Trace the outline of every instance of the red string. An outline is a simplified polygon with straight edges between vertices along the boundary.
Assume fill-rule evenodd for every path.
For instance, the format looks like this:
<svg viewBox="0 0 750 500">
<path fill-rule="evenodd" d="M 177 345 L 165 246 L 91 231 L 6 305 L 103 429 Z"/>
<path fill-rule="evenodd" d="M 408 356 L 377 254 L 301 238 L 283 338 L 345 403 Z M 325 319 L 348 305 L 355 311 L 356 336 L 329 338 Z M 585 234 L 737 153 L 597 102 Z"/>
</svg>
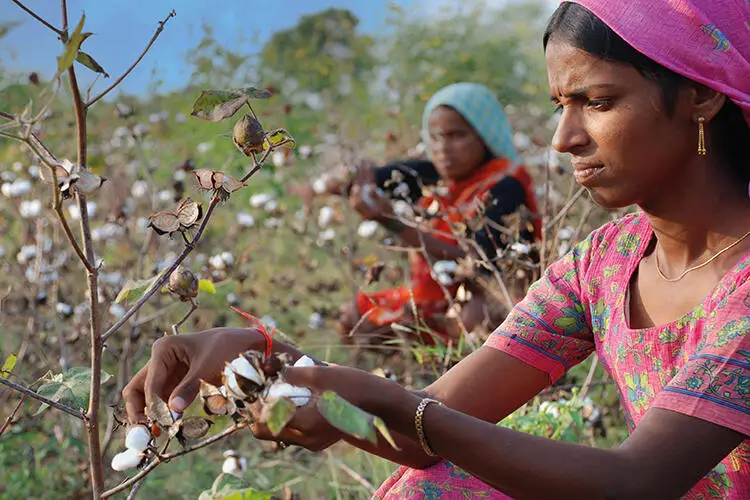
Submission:
<svg viewBox="0 0 750 500">
<path fill-rule="evenodd" d="M 232 310 L 233 310 L 248 320 L 255 324 L 264 337 L 266 341 L 265 354 L 266 358 L 270 357 L 272 350 L 272 344 L 273 340 L 272 338 L 275 328 L 272 329 L 269 335 L 265 325 L 261 323 L 258 319 L 248 313 L 237 308 L 233 306 L 230 306 Z"/>
</svg>

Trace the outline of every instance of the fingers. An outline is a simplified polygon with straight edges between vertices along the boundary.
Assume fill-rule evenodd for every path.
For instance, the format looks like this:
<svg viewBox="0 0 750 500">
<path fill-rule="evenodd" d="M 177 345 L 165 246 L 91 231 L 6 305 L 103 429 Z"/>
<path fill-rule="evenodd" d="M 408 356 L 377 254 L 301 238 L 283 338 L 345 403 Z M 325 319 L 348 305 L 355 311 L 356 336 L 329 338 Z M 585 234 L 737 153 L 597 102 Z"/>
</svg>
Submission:
<svg viewBox="0 0 750 500">
<path fill-rule="evenodd" d="M 200 386 L 200 378 L 198 374 L 195 370 L 190 370 L 187 374 L 172 392 L 169 398 L 169 407 L 174 411 L 182 414 L 185 410 L 195 398 L 198 393 Z"/>
<path fill-rule="evenodd" d="M 155 395 L 166 401 L 177 384 L 181 381 L 188 371 L 187 365 L 179 360 L 177 353 L 177 337 L 164 337 L 155 343 L 152 352 L 152 357 L 149 363 L 149 369 L 147 372 L 144 385 L 145 401 L 146 405 L 150 404 Z"/>
<path fill-rule="evenodd" d="M 330 368 L 318 366 L 313 367 L 287 367 L 284 372 L 284 379 L 289 383 L 296 386 L 309 388 L 314 390 L 317 389 L 325 389 L 326 385 L 323 380 L 325 377 L 327 372 Z"/>
<path fill-rule="evenodd" d="M 148 363 L 144 368 L 139 371 L 124 388 L 122 394 L 125 401 L 128 419 L 131 424 L 142 423 L 146 423 L 145 408 L 145 400 L 144 385 L 149 367 Z"/>
</svg>

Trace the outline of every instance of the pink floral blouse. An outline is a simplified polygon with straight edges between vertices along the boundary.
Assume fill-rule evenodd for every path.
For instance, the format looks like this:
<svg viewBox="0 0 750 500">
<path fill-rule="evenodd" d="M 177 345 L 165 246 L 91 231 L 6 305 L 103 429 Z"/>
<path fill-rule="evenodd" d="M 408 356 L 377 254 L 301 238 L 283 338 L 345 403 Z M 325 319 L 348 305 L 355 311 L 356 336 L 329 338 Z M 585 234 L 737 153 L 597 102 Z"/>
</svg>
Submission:
<svg viewBox="0 0 750 500">
<path fill-rule="evenodd" d="M 699 418 L 750 436 L 750 258 L 750 252 L 724 277 L 714 291 L 689 313 L 675 321 L 652 328 L 630 329 L 627 319 L 629 282 L 654 234 L 647 219 L 643 214 L 633 214 L 604 226 L 593 233 L 562 259 L 554 264 L 488 340 L 485 345 L 505 352 L 548 373 L 552 382 L 595 351 L 618 385 L 630 432 L 634 429 L 650 407 L 658 407 Z M 418 471 L 401 466 L 375 493 L 375 499 L 499 499 L 508 497 L 446 461 Z M 746 439 L 689 491 L 685 499 L 750 499 L 750 439 Z"/>
</svg>

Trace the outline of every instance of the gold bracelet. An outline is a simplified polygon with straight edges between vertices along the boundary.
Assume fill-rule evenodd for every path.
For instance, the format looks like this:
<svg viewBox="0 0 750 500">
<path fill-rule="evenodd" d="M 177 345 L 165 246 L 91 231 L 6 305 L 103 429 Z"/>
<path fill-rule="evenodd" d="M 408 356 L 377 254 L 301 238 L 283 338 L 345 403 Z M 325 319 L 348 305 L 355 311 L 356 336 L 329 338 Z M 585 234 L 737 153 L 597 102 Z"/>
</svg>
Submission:
<svg viewBox="0 0 750 500">
<path fill-rule="evenodd" d="M 441 402 L 430 398 L 423 398 L 418 405 L 415 415 L 415 426 L 419 442 L 424 452 L 429 456 L 437 456 L 430 447 L 425 436 L 423 421 L 424 411 L 429 404 L 434 403 L 440 406 L 444 406 Z"/>
</svg>

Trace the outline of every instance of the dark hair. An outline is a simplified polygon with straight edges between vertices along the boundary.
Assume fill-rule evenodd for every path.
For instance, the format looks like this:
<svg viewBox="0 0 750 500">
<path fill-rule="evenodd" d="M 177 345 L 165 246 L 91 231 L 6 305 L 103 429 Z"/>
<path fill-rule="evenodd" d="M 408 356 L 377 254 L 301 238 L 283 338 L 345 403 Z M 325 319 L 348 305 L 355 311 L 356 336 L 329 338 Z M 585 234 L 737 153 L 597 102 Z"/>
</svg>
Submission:
<svg viewBox="0 0 750 500">
<path fill-rule="evenodd" d="M 690 80 L 670 70 L 637 51 L 588 9 L 576 3 L 566 2 L 559 6 L 552 16 L 544 32 L 543 43 L 545 50 L 551 38 L 561 39 L 577 48 L 609 61 L 632 66 L 646 78 L 655 82 L 660 88 L 663 103 L 668 116 L 672 116 L 674 112 L 679 88 Z M 747 146 L 750 142 L 750 127 L 745 120 L 740 107 L 727 98 L 725 104 L 709 125 L 708 136 L 711 150 L 716 151 L 728 164 L 731 169 L 731 174 L 746 185 L 750 182 L 750 160 L 747 151 Z"/>
</svg>

